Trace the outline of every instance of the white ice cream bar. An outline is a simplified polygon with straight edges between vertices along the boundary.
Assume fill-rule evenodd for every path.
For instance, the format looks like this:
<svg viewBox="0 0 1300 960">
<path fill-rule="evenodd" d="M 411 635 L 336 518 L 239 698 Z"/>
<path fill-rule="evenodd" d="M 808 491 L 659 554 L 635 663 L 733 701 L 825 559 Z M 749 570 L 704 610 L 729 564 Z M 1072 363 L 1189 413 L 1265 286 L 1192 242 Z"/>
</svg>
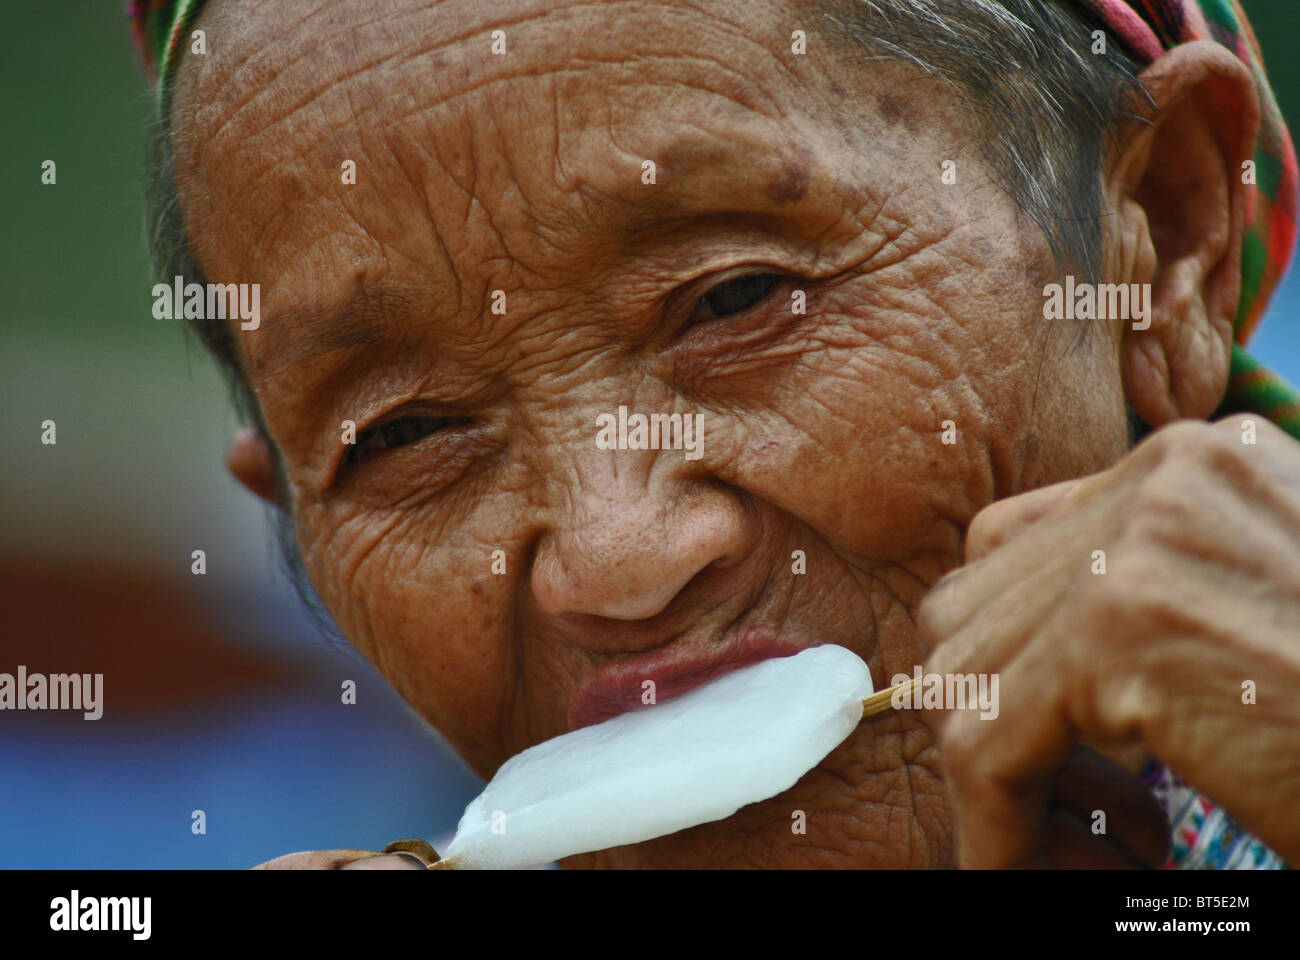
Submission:
<svg viewBox="0 0 1300 960">
<path fill-rule="evenodd" d="M 640 842 L 729 816 L 741 807 L 784 792 L 849 736 L 863 718 L 863 700 L 874 692 L 869 669 L 859 657 L 843 647 L 824 644 L 793 656 L 766 660 L 733 671 L 673 699 L 553 738 L 510 758 L 464 813 L 453 841 L 442 854 L 448 867 L 475 869 L 531 867 L 576 854 Z"/>
</svg>

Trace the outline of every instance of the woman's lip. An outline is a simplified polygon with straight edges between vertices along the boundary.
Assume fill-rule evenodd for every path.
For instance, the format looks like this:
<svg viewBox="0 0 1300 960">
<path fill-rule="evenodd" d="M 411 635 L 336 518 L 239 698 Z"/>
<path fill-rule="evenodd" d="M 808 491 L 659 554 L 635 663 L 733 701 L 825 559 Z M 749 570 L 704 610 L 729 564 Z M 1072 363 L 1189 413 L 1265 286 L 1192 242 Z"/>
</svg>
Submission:
<svg viewBox="0 0 1300 960">
<path fill-rule="evenodd" d="M 765 659 L 789 656 L 816 644 L 801 642 L 766 631 L 751 628 L 742 631 L 709 650 L 684 652 L 673 645 L 642 656 L 619 660 L 600 667 L 580 685 L 569 704 L 568 721 L 570 731 L 612 718 L 630 710 L 643 708 L 644 682 L 653 680 L 656 703 L 671 699 L 728 672 Z"/>
</svg>

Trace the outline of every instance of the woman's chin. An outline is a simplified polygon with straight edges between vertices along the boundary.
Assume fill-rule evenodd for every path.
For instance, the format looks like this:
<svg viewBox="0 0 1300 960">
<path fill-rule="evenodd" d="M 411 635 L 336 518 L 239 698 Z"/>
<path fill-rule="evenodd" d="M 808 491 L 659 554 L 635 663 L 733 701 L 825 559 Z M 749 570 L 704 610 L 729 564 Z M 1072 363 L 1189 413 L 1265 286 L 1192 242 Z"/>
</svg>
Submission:
<svg viewBox="0 0 1300 960">
<path fill-rule="evenodd" d="M 791 789 L 769 799 L 746 806 L 724 820 L 704 824 L 646 842 L 568 857 L 559 862 L 564 869 L 713 868 L 742 869 L 786 868 L 799 869 L 944 868 L 954 866 L 951 823 L 937 770 L 929 762 L 901 760 L 891 768 L 880 764 L 903 743 L 916 747 L 912 737 L 884 736 L 889 743 L 873 742 L 876 733 L 863 726 L 822 764 L 807 774 Z M 927 745 L 911 755 L 930 761 L 935 751 Z"/>
</svg>

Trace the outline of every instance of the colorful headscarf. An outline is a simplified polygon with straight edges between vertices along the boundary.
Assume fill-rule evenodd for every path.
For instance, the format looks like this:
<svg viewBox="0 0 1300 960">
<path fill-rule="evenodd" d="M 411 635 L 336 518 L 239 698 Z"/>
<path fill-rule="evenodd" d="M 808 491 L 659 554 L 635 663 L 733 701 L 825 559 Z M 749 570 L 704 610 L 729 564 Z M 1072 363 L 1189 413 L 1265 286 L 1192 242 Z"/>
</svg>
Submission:
<svg viewBox="0 0 1300 960">
<path fill-rule="evenodd" d="M 1255 412 L 1271 419 L 1300 440 L 1300 394 L 1244 351 L 1285 271 L 1296 245 L 1298 176 L 1296 151 L 1267 79 L 1258 42 L 1237 0 L 1070 0 L 1093 15 L 1117 37 L 1138 62 L 1145 65 L 1158 58 L 1163 50 L 1192 40 L 1211 39 L 1230 49 L 1253 73 L 1263 120 L 1255 156 L 1256 184 L 1249 189 L 1246 202 L 1246 226 L 1242 255 L 1242 284 L 1237 314 L 1229 384 L 1218 413 Z M 130 0 L 129 9 L 137 47 L 156 87 L 159 110 L 166 110 L 169 82 L 177 52 L 188 39 L 185 34 L 205 0 Z"/>
</svg>

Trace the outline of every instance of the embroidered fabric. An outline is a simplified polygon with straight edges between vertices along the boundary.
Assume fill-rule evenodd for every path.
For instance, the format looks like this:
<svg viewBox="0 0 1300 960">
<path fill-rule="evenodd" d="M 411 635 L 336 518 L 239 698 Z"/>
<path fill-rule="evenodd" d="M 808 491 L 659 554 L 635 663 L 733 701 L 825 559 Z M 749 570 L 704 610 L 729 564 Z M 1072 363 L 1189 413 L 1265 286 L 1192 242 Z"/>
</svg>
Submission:
<svg viewBox="0 0 1300 960">
<path fill-rule="evenodd" d="M 1143 772 L 1142 779 L 1154 794 L 1169 818 L 1172 834 L 1172 851 L 1163 869 L 1211 870 L 1218 869 L 1289 869 L 1280 856 L 1243 828 L 1224 810 L 1186 784 L 1172 770 L 1152 760 Z"/>
</svg>

